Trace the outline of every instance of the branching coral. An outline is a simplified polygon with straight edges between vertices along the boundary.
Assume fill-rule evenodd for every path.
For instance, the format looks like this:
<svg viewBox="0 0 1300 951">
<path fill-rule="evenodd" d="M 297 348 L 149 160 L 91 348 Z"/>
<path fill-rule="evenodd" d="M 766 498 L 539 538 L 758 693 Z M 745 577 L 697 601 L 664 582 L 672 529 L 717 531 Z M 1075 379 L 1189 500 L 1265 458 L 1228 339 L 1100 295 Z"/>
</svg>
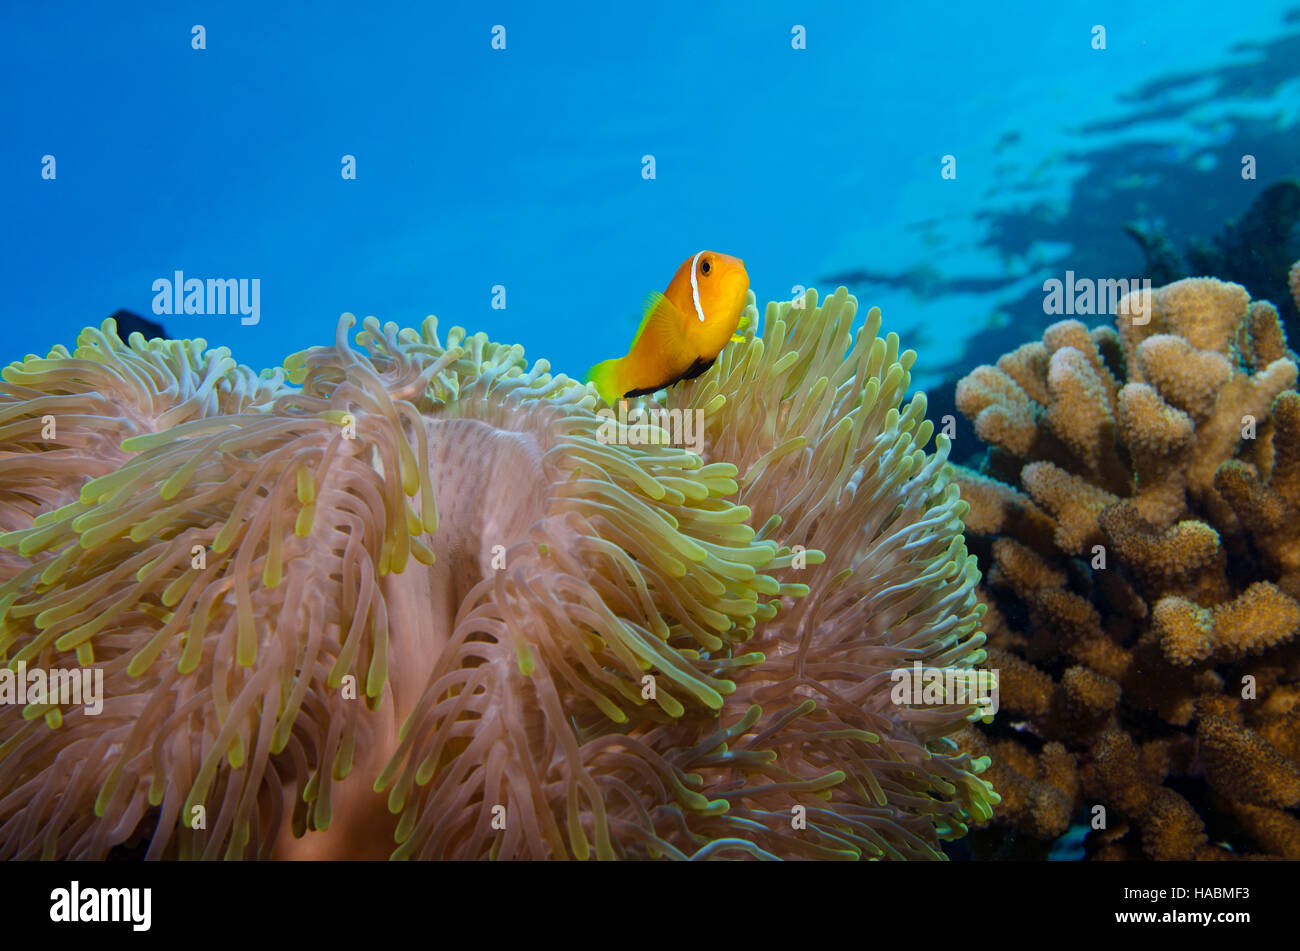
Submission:
<svg viewBox="0 0 1300 951">
<path fill-rule="evenodd" d="M 958 385 L 958 405 L 990 447 L 983 474 L 962 470 L 957 478 L 973 508 L 965 524 L 973 548 L 985 562 L 989 666 L 1001 669 L 1001 702 L 1009 715 L 992 741 L 968 729 L 963 747 L 996 758 L 989 777 L 1004 794 L 993 823 L 1049 841 L 1064 832 L 1081 804 L 1094 828 L 1089 847 L 1098 858 L 1207 859 L 1249 850 L 1294 857 L 1300 788 L 1300 734 L 1293 707 L 1300 694 L 1300 555 L 1293 530 L 1300 512 L 1300 396 L 1293 390 L 1298 371 L 1272 304 L 1250 301 L 1243 288 L 1209 279 L 1189 279 L 1121 301 L 1115 330 L 1062 321 L 1032 343 L 969 375 Z M 1061 779 L 1066 754 L 1077 763 L 1077 775 Z"/>
<path fill-rule="evenodd" d="M 346 314 L 334 345 L 298 354 L 259 376 L 197 341 L 118 341 L 111 327 L 83 332 L 77 349 L 10 365 L 0 392 L 0 661 L 29 667 L 103 670 L 105 703 L 99 716 L 74 703 L 0 707 L 0 857 L 95 857 L 144 835 L 150 857 L 373 856 L 422 857 L 929 857 L 997 799 L 950 737 L 974 710 L 969 702 L 901 707 L 890 702 L 890 670 L 913 663 L 965 669 L 983 660 L 973 557 L 967 555 L 945 439 L 929 455 L 923 396 L 899 410 L 914 355 L 877 336 L 879 312 L 850 334 L 856 303 L 842 289 L 823 306 L 769 305 L 765 334 L 728 347 L 712 371 L 669 394 L 669 409 L 699 412 L 708 441 L 703 458 L 598 415 L 595 393 L 504 346 L 454 327 L 443 342 L 432 317 L 416 332 L 368 319 L 353 345 Z"/>
</svg>

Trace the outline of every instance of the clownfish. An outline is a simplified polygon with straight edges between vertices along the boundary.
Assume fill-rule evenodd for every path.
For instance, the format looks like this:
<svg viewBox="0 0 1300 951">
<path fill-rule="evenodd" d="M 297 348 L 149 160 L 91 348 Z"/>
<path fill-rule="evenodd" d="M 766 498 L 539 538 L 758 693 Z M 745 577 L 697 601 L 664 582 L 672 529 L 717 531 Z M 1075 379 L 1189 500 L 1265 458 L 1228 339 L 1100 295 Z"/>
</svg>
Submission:
<svg viewBox="0 0 1300 951">
<path fill-rule="evenodd" d="M 737 337 L 747 300 L 749 279 L 742 259 L 706 250 L 684 260 L 663 293 L 652 292 L 647 299 L 641 322 L 626 356 L 600 362 L 589 370 L 584 380 L 594 384 L 602 398 L 612 406 L 619 398 L 649 394 L 680 381 L 693 379 L 710 368 L 725 345 Z"/>
</svg>

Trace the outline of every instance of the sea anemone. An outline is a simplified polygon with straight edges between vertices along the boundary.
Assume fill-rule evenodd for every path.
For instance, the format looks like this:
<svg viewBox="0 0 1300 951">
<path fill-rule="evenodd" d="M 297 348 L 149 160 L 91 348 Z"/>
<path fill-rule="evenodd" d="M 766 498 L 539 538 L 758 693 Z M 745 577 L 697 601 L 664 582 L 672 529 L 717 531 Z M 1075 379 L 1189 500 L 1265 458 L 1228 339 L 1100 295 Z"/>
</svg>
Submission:
<svg viewBox="0 0 1300 951">
<path fill-rule="evenodd" d="M 914 355 L 879 337 L 879 311 L 852 334 L 856 302 L 841 289 L 820 308 L 815 296 L 768 307 L 765 334 L 731 345 L 710 372 L 642 408 L 698 411 L 708 443 L 701 455 L 664 443 L 662 428 L 602 417 L 594 390 L 524 361 L 522 350 L 453 328 L 443 344 L 432 316 L 416 331 L 367 319 L 352 343 L 345 314 L 333 347 L 310 349 L 259 375 L 199 341 L 119 340 L 111 323 L 83 332 L 76 347 L 6 367 L 0 392 L 0 657 L 11 668 L 99 668 L 105 681 L 101 714 L 74 703 L 0 707 L 0 857 L 102 858 L 116 846 L 146 841 L 148 857 L 299 856 L 453 858 L 941 857 L 938 840 L 960 835 L 997 800 L 974 761 L 949 739 L 976 710 L 967 701 L 909 706 L 891 701 L 891 671 L 913 664 L 967 669 L 983 660 L 974 561 L 966 553 L 945 438 L 931 454 L 922 394 L 900 409 Z"/>
</svg>

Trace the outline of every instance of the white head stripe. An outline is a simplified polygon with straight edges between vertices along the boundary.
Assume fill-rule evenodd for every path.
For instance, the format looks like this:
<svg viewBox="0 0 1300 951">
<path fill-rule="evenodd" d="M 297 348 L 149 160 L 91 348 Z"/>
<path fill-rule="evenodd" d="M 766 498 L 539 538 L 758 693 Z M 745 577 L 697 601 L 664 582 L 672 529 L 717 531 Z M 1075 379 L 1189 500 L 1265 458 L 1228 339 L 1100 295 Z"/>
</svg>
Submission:
<svg viewBox="0 0 1300 951">
<path fill-rule="evenodd" d="M 705 322 L 705 315 L 701 305 L 698 282 L 697 269 L 700 257 L 705 251 L 700 251 L 693 257 L 691 268 L 691 282 L 694 304 L 697 316 L 700 322 Z"/>
</svg>

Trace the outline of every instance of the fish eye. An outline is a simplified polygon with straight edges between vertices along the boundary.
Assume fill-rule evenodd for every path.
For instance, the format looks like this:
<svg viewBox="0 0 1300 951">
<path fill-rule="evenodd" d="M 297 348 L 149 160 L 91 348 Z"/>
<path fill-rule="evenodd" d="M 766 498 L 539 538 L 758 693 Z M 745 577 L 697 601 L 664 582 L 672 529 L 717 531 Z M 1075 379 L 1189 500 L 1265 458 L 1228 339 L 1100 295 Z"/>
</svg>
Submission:
<svg viewBox="0 0 1300 951">
<path fill-rule="evenodd" d="M 708 275 L 711 270 L 711 264 L 708 259 L 704 259 L 701 263 L 701 270 L 704 275 Z"/>
</svg>

